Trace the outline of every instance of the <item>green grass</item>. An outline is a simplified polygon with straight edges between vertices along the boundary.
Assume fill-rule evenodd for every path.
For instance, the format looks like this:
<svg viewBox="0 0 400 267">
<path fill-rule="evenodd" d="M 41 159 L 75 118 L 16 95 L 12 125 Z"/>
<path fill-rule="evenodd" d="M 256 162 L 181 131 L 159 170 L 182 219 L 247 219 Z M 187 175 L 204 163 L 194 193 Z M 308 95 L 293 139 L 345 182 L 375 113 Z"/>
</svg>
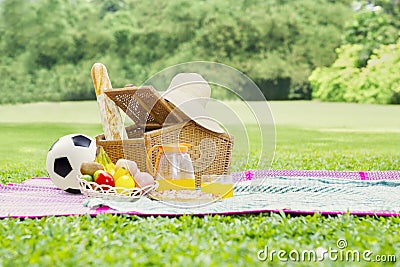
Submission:
<svg viewBox="0 0 400 267">
<path fill-rule="evenodd" d="M 257 252 L 267 246 L 271 249 L 287 251 L 335 247 L 338 238 L 346 238 L 349 249 L 370 250 L 375 254 L 395 254 L 400 261 L 400 218 L 360 217 L 350 215 L 332 216 L 292 216 L 281 214 L 258 214 L 242 216 L 207 216 L 203 217 L 185 216 L 174 218 L 103 215 L 93 218 L 85 216 L 69 217 L 51 217 L 39 219 L 5 219 L 0 221 L 0 266 L 88 266 L 130 265 L 143 266 L 165 265 L 170 266 L 267 266 L 268 262 L 260 262 L 257 258 Z M 272 169 L 384 170 L 400 169 L 400 128 L 399 124 L 400 106 L 355 105 L 305 102 L 272 102 L 271 106 L 277 125 L 276 151 Z M 81 132 L 93 137 L 102 131 L 96 120 L 96 107 L 93 102 L 83 103 L 46 103 L 17 106 L 0 106 L 0 183 L 20 182 L 33 176 L 45 176 L 45 159 L 48 149 L 57 138 L 65 134 Z M 248 163 L 244 154 L 234 154 L 233 170 L 241 170 L 254 167 L 254 150 Z M 78 116 L 83 110 L 88 113 L 79 123 L 73 123 L 73 118 Z M 54 104 L 59 106 L 58 114 L 65 114 L 59 118 L 50 112 Z M 326 260 L 323 265 L 345 265 L 343 263 Z M 269 167 L 269 161 L 262 161 L 258 168 Z M 22 114 L 36 114 L 29 120 Z M 256 129 L 250 127 L 250 135 L 256 135 Z M 358 265 L 369 265 L 365 261 Z M 310 266 L 309 262 L 299 265 Z M 376 263 L 369 263 L 373 267 Z"/>
<path fill-rule="evenodd" d="M 30 177 L 47 176 L 45 168 L 45 164 L 47 153 L 51 145 L 60 137 L 67 134 L 76 133 L 84 133 L 92 137 L 101 132 L 101 126 L 93 124 L 78 124 L 34 123 L 30 124 L 24 123 L 0 123 L 0 183 L 16 182 L 20 182 Z"/>
</svg>

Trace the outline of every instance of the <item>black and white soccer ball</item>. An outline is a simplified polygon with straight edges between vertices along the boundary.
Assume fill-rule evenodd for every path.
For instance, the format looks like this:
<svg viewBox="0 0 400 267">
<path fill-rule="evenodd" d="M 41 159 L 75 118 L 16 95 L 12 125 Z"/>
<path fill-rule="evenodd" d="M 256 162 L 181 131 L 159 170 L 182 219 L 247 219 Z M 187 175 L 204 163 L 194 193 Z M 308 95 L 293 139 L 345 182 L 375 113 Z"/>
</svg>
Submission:
<svg viewBox="0 0 400 267">
<path fill-rule="evenodd" d="M 80 174 L 80 167 L 83 161 L 95 161 L 96 151 L 96 142 L 92 138 L 82 134 L 71 134 L 62 137 L 53 144 L 49 150 L 46 161 L 46 168 L 51 181 L 59 188 L 71 193 L 80 193 L 79 186 L 78 177 Z"/>
</svg>

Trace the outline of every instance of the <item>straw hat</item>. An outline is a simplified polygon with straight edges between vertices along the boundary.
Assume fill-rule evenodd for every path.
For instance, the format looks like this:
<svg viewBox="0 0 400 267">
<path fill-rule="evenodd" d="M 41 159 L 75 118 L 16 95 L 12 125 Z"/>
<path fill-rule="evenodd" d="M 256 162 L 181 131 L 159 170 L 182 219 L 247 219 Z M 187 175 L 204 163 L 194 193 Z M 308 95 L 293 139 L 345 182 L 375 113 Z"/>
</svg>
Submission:
<svg viewBox="0 0 400 267">
<path fill-rule="evenodd" d="M 200 75 L 196 73 L 180 73 L 173 77 L 167 90 L 163 95 L 164 98 L 176 106 L 192 120 L 204 127 L 212 131 L 219 133 L 223 133 L 224 131 L 213 118 L 208 115 L 205 108 L 211 95 L 211 88 L 205 79 Z"/>
</svg>

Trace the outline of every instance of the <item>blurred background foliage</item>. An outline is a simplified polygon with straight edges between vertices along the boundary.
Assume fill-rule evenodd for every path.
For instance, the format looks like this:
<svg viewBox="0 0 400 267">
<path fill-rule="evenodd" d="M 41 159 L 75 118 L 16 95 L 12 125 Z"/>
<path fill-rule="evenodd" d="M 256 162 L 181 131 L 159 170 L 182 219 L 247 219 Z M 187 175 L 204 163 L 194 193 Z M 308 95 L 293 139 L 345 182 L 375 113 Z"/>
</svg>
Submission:
<svg viewBox="0 0 400 267">
<path fill-rule="evenodd" d="M 395 72 L 400 60 L 399 37 L 400 15 L 399 0 L 354 1 L 310 0 L 293 1 L 285 0 L 217 0 L 191 1 L 87 0 L 2 0 L 0 4 L 0 77 L 2 84 L 0 103 L 6 103 L 95 99 L 90 73 L 91 66 L 96 62 L 103 62 L 107 67 L 114 87 L 121 87 L 128 83 L 141 84 L 152 75 L 168 66 L 190 61 L 202 60 L 220 62 L 234 67 L 248 75 L 260 88 L 268 100 L 303 99 L 314 98 L 329 101 L 343 101 L 385 103 L 399 103 L 399 80 Z"/>
<path fill-rule="evenodd" d="M 364 5 L 357 3 L 356 11 L 351 21 L 346 24 L 342 45 L 336 49 L 337 59 L 330 67 L 317 67 L 309 78 L 313 90 L 312 94 L 313 98 L 329 101 L 386 104 L 400 104 L 400 78 L 398 70 L 400 65 L 400 0 L 379 0 Z"/>
</svg>

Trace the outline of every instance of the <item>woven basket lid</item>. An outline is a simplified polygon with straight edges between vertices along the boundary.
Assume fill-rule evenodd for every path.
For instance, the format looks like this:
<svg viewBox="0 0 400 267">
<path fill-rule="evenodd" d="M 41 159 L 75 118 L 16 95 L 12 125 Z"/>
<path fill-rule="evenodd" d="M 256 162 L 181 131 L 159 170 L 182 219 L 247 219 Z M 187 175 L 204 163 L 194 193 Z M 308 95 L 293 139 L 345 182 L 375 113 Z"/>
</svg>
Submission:
<svg viewBox="0 0 400 267">
<path fill-rule="evenodd" d="M 136 125 L 157 124 L 161 126 L 165 123 L 170 124 L 178 123 L 190 120 L 183 112 L 160 96 L 160 94 L 151 86 L 136 87 L 130 86 L 125 86 L 127 87 L 116 89 L 110 89 L 104 91 L 107 96 L 116 103 L 117 106 L 123 110 Z"/>
</svg>

